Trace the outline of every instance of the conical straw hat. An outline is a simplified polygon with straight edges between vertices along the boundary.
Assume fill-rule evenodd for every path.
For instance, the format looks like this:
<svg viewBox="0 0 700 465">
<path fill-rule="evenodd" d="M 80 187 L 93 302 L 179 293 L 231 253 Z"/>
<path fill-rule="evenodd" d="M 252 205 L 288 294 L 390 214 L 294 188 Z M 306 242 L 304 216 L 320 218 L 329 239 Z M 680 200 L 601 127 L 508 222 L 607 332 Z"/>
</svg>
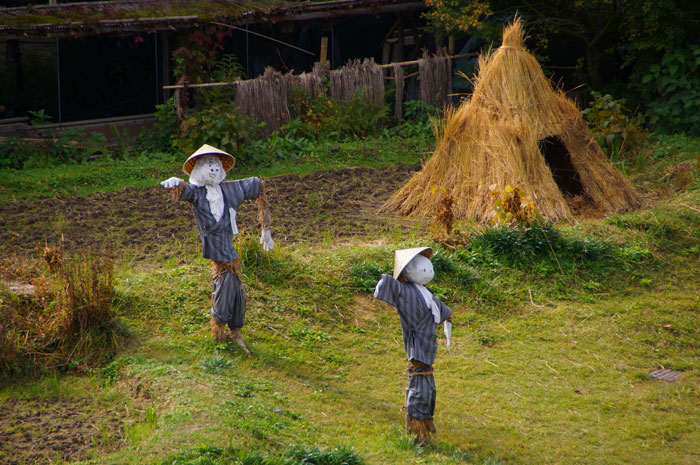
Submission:
<svg viewBox="0 0 700 465">
<path fill-rule="evenodd" d="M 220 159 L 223 167 L 226 172 L 233 168 L 236 159 L 228 153 L 212 146 L 204 144 L 186 160 L 183 166 L 183 170 L 186 174 L 190 174 L 198 158 L 204 155 L 212 154 L 217 155 Z"/>
<path fill-rule="evenodd" d="M 418 247 L 420 248 L 403 249 L 395 251 L 394 269 L 394 273 L 393 275 L 394 279 L 398 279 L 404 269 L 415 256 L 419 255 L 423 255 L 430 259 L 433 254 L 433 249 L 429 247 Z"/>
</svg>

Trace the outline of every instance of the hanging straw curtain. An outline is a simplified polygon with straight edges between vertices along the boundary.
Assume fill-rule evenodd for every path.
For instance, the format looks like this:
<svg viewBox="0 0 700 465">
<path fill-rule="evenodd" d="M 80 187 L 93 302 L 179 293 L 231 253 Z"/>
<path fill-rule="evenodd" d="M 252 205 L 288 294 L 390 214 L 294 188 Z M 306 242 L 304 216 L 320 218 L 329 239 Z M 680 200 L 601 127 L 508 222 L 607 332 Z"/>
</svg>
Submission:
<svg viewBox="0 0 700 465">
<path fill-rule="evenodd" d="M 450 103 L 450 99 L 449 94 L 452 88 L 452 69 L 451 62 L 445 50 L 441 48 L 436 55 L 430 56 L 426 50 L 424 50 L 423 58 L 419 62 L 420 99 L 433 106 L 441 108 Z"/>
<path fill-rule="evenodd" d="M 341 69 L 330 71 L 330 96 L 339 101 L 351 100 L 358 92 L 363 92 L 364 97 L 378 104 L 383 104 L 384 100 L 384 81 L 382 69 L 376 64 L 373 59 L 369 58 L 361 62 L 360 60 L 352 60 Z"/>
<path fill-rule="evenodd" d="M 241 81 L 238 86 L 235 98 L 236 107 L 245 115 L 258 122 L 266 122 L 266 126 L 261 130 L 266 137 L 290 120 L 288 105 L 288 93 L 287 80 L 285 76 L 271 68 L 267 68 L 262 76 L 252 80 Z"/>
<path fill-rule="evenodd" d="M 402 105 L 403 101 L 404 79 L 404 75 L 402 67 L 398 64 L 394 64 L 392 68 L 395 82 L 395 120 L 397 124 L 401 122 L 402 118 Z"/>
</svg>

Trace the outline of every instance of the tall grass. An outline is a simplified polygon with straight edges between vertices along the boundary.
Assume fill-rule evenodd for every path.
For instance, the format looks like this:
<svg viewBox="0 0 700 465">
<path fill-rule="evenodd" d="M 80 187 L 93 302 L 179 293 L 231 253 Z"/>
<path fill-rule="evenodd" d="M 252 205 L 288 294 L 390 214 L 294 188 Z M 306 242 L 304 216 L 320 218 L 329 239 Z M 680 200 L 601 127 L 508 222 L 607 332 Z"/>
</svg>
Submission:
<svg viewBox="0 0 700 465">
<path fill-rule="evenodd" d="M 25 275 L 5 276 L 17 282 L 31 281 L 32 285 L 24 287 L 29 291 L 22 295 L 3 289 L 0 301 L 0 377 L 43 369 L 84 369 L 96 366 L 112 356 L 118 347 L 120 332 L 115 320 L 114 262 L 110 256 L 93 254 L 64 257 L 59 248 L 44 247 L 42 251 L 43 261 L 32 266 L 18 267 L 14 270 L 32 271 Z"/>
</svg>

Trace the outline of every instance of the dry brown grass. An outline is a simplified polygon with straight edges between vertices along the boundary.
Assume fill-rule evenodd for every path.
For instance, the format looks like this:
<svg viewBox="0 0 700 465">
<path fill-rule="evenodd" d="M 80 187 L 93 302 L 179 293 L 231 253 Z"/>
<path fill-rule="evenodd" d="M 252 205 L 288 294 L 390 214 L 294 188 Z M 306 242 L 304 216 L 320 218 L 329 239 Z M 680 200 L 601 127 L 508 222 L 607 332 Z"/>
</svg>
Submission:
<svg viewBox="0 0 700 465">
<path fill-rule="evenodd" d="M 37 247 L 40 263 L 26 269 L 32 271 L 24 275 L 15 275 L 16 280 L 33 283 L 33 295 L 24 295 L 5 293 L 0 300 L 0 377 L 23 371 L 27 372 L 37 368 L 55 369 L 68 367 L 83 368 L 90 367 L 111 356 L 117 346 L 117 338 L 114 326 L 114 314 L 112 303 L 115 296 L 113 282 L 114 278 L 113 261 L 109 255 L 78 256 L 66 258 L 61 247 Z"/>
<path fill-rule="evenodd" d="M 610 163 L 592 137 L 575 104 L 560 91 L 555 91 L 535 59 L 524 47 L 524 34 L 520 21 L 516 21 L 505 29 L 502 46 L 481 56 L 473 95 L 457 108 L 446 111 L 440 130 L 436 149 L 421 171 L 415 175 L 385 203 L 382 209 L 413 217 L 433 217 L 438 210 L 441 196 L 433 193 L 433 186 L 441 186 L 459 200 L 454 207 L 455 216 L 485 222 L 494 214 L 489 191 L 495 189 L 503 191 L 508 184 L 520 186 L 535 204 L 544 217 L 554 221 L 571 219 L 572 215 L 564 194 L 540 148 L 545 139 L 559 141 L 569 155 L 568 162 L 575 172 L 567 174 L 568 180 L 578 184 L 582 195 L 599 210 L 607 212 L 627 210 L 640 206 L 640 198 L 624 178 Z"/>
</svg>

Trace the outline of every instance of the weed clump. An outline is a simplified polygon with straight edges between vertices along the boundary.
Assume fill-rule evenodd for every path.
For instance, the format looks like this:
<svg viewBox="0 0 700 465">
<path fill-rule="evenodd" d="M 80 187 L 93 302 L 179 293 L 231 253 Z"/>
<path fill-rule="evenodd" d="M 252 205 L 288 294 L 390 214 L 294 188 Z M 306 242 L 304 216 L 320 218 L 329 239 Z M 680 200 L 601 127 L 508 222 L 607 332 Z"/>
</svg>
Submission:
<svg viewBox="0 0 700 465">
<path fill-rule="evenodd" d="M 60 248 L 43 247 L 39 249 L 44 262 L 23 269 L 30 270 L 28 275 L 4 276 L 17 282 L 30 280 L 32 284 L 27 286 L 22 294 L 3 290 L 0 299 L 0 361 L 0 377 L 6 377 L 16 373 L 29 372 L 38 369 L 85 369 L 98 365 L 113 355 L 117 348 L 120 334 L 115 318 L 113 303 L 115 298 L 113 261 L 109 255 L 64 257 Z"/>
<path fill-rule="evenodd" d="M 350 273 L 351 275 L 351 286 L 363 292 L 373 292 L 378 281 L 383 273 L 387 273 L 388 270 L 376 263 L 370 262 L 362 261 L 352 265 Z"/>
<path fill-rule="evenodd" d="M 262 454 L 258 452 L 250 452 L 236 449 L 207 446 L 200 446 L 196 450 L 177 453 L 167 458 L 162 465 L 191 465 L 200 464 L 219 465 L 237 463 L 252 465 L 362 465 L 364 462 L 353 449 L 342 447 L 324 450 L 314 447 L 296 445 L 290 447 L 283 452 L 273 455 Z"/>
</svg>

